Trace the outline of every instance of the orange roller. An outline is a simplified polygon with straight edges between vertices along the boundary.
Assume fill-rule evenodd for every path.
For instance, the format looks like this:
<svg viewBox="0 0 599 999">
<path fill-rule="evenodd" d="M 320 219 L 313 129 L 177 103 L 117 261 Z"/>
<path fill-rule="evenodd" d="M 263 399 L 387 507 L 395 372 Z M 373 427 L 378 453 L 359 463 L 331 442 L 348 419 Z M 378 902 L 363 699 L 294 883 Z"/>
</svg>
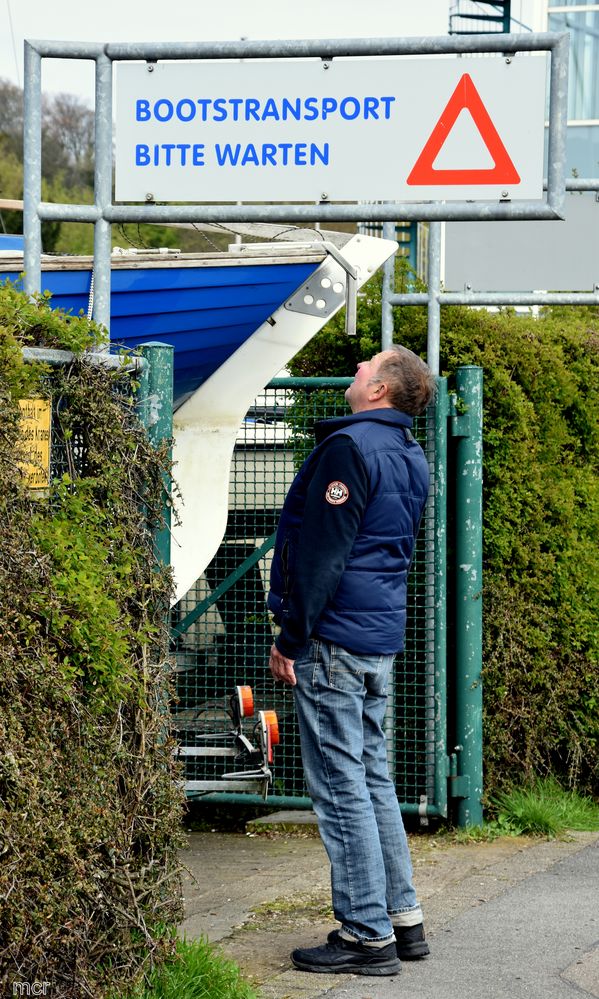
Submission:
<svg viewBox="0 0 599 999">
<path fill-rule="evenodd" d="M 236 687 L 237 694 L 241 718 L 249 717 L 254 714 L 254 700 L 251 686 L 241 685 Z"/>
<path fill-rule="evenodd" d="M 276 712 L 273 710 L 265 710 L 263 713 L 267 726 L 269 727 L 272 746 L 278 745 L 280 742 L 280 736 L 278 718 Z"/>
<path fill-rule="evenodd" d="M 271 726 L 266 717 L 268 712 L 261 710 L 258 715 L 258 722 L 256 726 L 256 730 L 259 734 L 263 754 L 266 761 L 270 765 L 273 761 L 273 741 L 271 737 Z"/>
</svg>

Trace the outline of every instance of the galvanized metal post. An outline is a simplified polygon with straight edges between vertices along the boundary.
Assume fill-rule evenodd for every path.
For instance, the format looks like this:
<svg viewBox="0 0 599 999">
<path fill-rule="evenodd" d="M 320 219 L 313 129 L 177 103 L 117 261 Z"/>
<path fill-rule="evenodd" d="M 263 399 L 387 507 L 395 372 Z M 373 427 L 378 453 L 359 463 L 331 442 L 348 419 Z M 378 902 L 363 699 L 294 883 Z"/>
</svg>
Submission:
<svg viewBox="0 0 599 999">
<path fill-rule="evenodd" d="M 94 268 L 93 272 L 94 288 L 93 319 L 109 331 L 110 325 L 111 255 L 111 223 L 103 217 L 104 211 L 110 206 L 112 199 L 112 62 L 105 56 L 99 56 L 96 61 L 96 104 L 95 127 L 95 205 L 101 213 L 94 226 Z"/>
<path fill-rule="evenodd" d="M 142 371 L 138 396 L 138 411 L 141 419 L 147 429 L 150 441 L 156 447 L 166 439 L 172 439 L 173 415 L 173 369 L 174 347 L 165 343 L 150 342 L 140 346 L 139 351 L 147 363 Z M 156 557 L 159 562 L 166 565 L 170 564 L 171 485 L 170 479 L 165 474 L 164 481 L 163 526 L 156 530 L 154 540 Z"/>
<path fill-rule="evenodd" d="M 439 375 L 440 341 L 440 306 L 441 230 L 440 223 L 432 222 L 429 227 L 427 280 L 428 284 L 427 299 L 428 330 L 427 337 L 427 362 L 433 374 Z M 427 578 L 425 592 L 427 615 L 430 621 L 426 655 L 426 668 L 428 681 L 433 692 L 431 708 L 428 724 L 435 747 L 437 744 L 437 706 L 434 702 L 436 694 L 436 676 L 438 663 L 436 649 L 436 631 L 437 619 L 436 612 L 437 586 L 436 567 L 431 563 L 427 568 Z M 431 489 L 427 503 L 427 511 L 431 514 L 425 518 L 427 550 L 435 553 L 437 549 L 436 496 Z M 436 486 L 436 474 L 438 467 L 437 449 L 438 445 L 437 424 L 429 419 L 427 431 L 427 446 L 429 461 L 434 472 L 434 481 Z M 434 759 L 428 762 L 428 783 L 430 791 L 437 802 L 438 781 L 437 750 Z"/>
<path fill-rule="evenodd" d="M 458 764 L 458 775 L 454 782 L 454 795 L 458 800 L 457 817 L 459 826 L 481 825 L 483 819 L 482 802 L 482 636 L 482 395 L 483 387 L 482 368 L 466 365 L 457 370 L 458 405 L 462 411 L 452 416 L 452 434 L 458 438 L 456 452 L 456 641 L 456 749 Z"/>
<path fill-rule="evenodd" d="M 427 346 L 427 362 L 430 369 L 435 375 L 439 375 L 440 357 L 440 302 L 439 297 L 440 293 L 441 249 L 441 224 L 437 222 L 431 222 L 429 228 L 428 253 L 428 272 L 427 276 L 428 290 L 428 323 Z"/>
<path fill-rule="evenodd" d="M 23 141 L 24 163 L 23 217 L 24 245 L 24 291 L 30 295 L 41 290 L 41 226 L 38 210 L 41 199 L 41 57 L 29 43 L 25 41 L 24 52 L 24 130 Z"/>
<path fill-rule="evenodd" d="M 383 266 L 382 297 L 382 312 L 381 345 L 382 350 L 387 350 L 393 345 L 393 312 L 390 297 L 394 292 L 395 258 L 395 254 L 388 259 Z M 390 222 L 384 222 L 382 230 L 383 239 L 395 240 L 396 225 Z"/>
<path fill-rule="evenodd" d="M 564 219 L 565 209 L 565 182 L 567 151 L 567 104 L 569 61 L 569 35 L 561 35 L 551 52 L 550 87 L 550 104 L 548 146 L 547 202 L 560 218 Z"/>
</svg>

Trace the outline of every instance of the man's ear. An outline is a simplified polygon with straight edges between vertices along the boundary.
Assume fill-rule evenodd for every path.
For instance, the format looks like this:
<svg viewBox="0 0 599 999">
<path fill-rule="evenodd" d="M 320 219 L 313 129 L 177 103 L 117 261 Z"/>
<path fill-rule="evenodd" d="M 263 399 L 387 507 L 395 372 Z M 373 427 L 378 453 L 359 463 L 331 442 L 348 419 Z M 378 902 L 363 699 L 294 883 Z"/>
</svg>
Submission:
<svg viewBox="0 0 599 999">
<path fill-rule="evenodd" d="M 388 388 L 385 382 L 381 382 L 372 390 L 369 396 L 369 401 L 380 401 L 385 398 L 388 392 Z"/>
</svg>

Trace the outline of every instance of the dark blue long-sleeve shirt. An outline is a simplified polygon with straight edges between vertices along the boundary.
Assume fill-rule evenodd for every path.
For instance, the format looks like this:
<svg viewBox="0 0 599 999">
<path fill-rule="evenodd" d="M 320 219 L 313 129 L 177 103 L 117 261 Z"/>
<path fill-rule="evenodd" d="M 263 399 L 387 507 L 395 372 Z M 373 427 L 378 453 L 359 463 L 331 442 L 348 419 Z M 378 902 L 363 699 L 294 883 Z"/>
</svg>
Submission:
<svg viewBox="0 0 599 999">
<path fill-rule="evenodd" d="M 280 634 L 275 641 L 276 646 L 286 658 L 295 659 L 306 645 L 311 635 L 315 624 L 336 590 L 358 531 L 368 498 L 368 477 L 364 461 L 352 438 L 337 434 L 322 445 L 315 459 L 311 479 L 307 488 L 303 516 L 289 584 L 289 590 L 285 600 L 286 610 Z"/>
</svg>

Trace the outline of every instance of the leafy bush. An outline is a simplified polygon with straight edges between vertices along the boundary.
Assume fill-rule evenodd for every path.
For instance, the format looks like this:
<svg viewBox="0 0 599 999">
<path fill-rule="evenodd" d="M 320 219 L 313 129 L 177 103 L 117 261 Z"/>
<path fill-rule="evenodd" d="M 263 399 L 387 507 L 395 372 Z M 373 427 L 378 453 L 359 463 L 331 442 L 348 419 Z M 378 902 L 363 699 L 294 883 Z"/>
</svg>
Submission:
<svg viewBox="0 0 599 999">
<path fill-rule="evenodd" d="M 0 287 L 0 519 L 3 541 L 0 551 L 0 739 L 3 751 L 0 767 L 0 981 L 8 994 L 15 982 L 48 981 L 56 997 L 103 996 L 137 981 L 141 973 L 169 956 L 175 945 L 163 927 L 178 920 L 181 904 L 177 855 L 182 797 L 177 788 L 163 710 L 165 697 L 166 615 L 171 584 L 170 573 L 154 563 L 151 530 L 160 520 L 162 474 L 168 469 L 168 442 L 155 452 L 136 417 L 130 376 L 90 365 L 82 355 L 61 369 L 22 363 L 22 344 L 81 349 L 95 342 L 99 331 L 84 319 L 50 311 L 42 299 L 32 303 L 9 286 Z M 18 399 L 44 396 L 53 398 L 55 478 L 47 497 L 33 499 L 25 487 L 20 464 L 22 446 Z"/>
<path fill-rule="evenodd" d="M 597 794 L 599 773 L 599 629 L 596 622 L 599 603 L 599 420 L 599 310 L 595 307 L 546 308 L 538 319 L 507 310 L 496 313 L 459 307 L 442 308 L 441 368 L 452 386 L 457 367 L 468 363 L 484 368 L 484 714 L 486 785 L 489 792 L 552 773 L 569 784 Z M 340 375 L 354 372 L 356 362 L 380 350 L 381 283 L 373 279 L 358 306 L 358 338 L 346 338 L 337 317 L 292 362 L 293 375 Z M 422 307 L 404 307 L 394 310 L 395 339 L 421 354 L 426 352 L 426 313 Z"/>
</svg>

